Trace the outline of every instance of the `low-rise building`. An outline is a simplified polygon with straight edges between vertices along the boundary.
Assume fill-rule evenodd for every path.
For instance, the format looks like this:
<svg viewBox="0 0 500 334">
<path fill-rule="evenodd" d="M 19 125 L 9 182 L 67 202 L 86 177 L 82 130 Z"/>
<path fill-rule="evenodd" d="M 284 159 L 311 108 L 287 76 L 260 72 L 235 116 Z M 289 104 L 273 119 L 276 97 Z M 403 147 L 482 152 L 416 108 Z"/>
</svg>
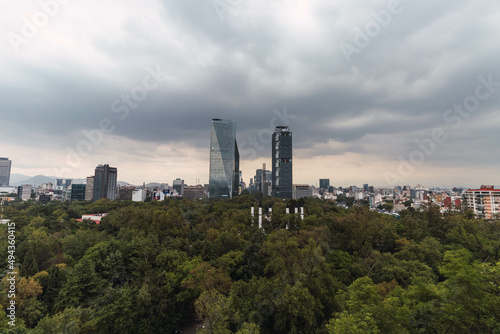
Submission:
<svg viewBox="0 0 500 334">
<path fill-rule="evenodd" d="M 145 189 L 135 189 L 132 194 L 132 201 L 137 202 L 144 202 L 146 199 L 147 194 L 147 190 Z"/>
<path fill-rule="evenodd" d="M 201 199 L 205 198 L 205 191 L 203 186 L 202 185 L 198 185 L 196 186 L 188 186 L 184 187 L 184 195 L 183 197 L 190 200 Z"/>
<path fill-rule="evenodd" d="M 293 199 L 298 199 L 306 197 L 312 197 L 313 195 L 313 191 L 310 185 L 304 184 L 297 184 L 293 185 Z"/>
<path fill-rule="evenodd" d="M 77 219 L 77 221 L 91 220 L 97 224 L 100 224 L 103 217 L 104 217 L 110 213 L 98 213 L 96 214 L 83 215 L 81 219 Z"/>
</svg>

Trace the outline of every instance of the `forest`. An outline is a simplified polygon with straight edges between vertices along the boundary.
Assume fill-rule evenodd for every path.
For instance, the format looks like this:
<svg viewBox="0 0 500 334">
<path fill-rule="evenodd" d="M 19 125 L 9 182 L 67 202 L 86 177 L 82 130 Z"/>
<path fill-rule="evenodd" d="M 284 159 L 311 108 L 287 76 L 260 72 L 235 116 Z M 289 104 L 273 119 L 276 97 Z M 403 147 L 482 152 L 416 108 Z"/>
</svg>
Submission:
<svg viewBox="0 0 500 334">
<path fill-rule="evenodd" d="M 310 198 L 297 201 L 245 195 L 225 201 L 172 199 L 144 202 L 98 200 L 94 202 L 51 202 L 44 205 L 32 201 L 5 203 L 3 215 L 15 224 L 15 253 L 10 246 L 8 225 L 0 226 L 1 291 L 0 333 L 123 333 L 177 333 L 196 324 L 202 324 L 196 333 L 222 334 L 319 333 L 331 334 L 384 333 L 500 333 L 500 221 L 476 220 L 470 211 L 441 213 L 436 206 L 428 204 L 423 211 L 403 210 L 399 218 L 372 211 L 366 206 L 356 204 L 346 209 L 333 202 Z M 9 288 L 15 278 L 15 328 L 8 323 Z M 265 218 L 261 230 L 249 211 L 252 206 L 262 206 L 265 213 L 272 207 L 272 215 Z M 82 214 L 109 213 L 98 225 L 87 220 L 76 221 Z M 298 206 L 304 206 L 304 220 L 297 214 L 285 214 L 287 206 L 293 211 Z M 14 261 L 16 275 L 8 274 Z"/>
</svg>

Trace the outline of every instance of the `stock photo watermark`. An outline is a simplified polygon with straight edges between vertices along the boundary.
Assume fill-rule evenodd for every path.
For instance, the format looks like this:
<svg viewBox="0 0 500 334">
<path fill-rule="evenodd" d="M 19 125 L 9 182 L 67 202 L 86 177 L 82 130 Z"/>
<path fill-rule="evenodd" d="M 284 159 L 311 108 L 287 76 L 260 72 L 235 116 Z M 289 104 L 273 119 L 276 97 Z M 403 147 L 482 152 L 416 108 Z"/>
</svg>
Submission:
<svg viewBox="0 0 500 334">
<path fill-rule="evenodd" d="M 28 43 L 39 34 L 39 30 L 45 28 L 54 17 L 58 15 L 62 7 L 60 6 L 68 4 L 71 0 L 43 0 L 38 2 L 41 9 L 33 14 L 31 18 L 23 17 L 21 19 L 23 23 L 20 33 L 9 32 L 7 37 L 15 52 L 18 53 L 20 46 Z"/>
<path fill-rule="evenodd" d="M 58 176 L 66 175 L 71 168 L 76 168 L 87 157 L 93 153 L 95 148 L 103 144 L 105 134 L 112 134 L 116 128 L 115 122 L 110 118 L 106 117 L 99 121 L 98 127 L 91 130 L 82 130 L 82 134 L 86 138 L 79 141 L 75 147 L 66 146 L 67 155 L 64 162 L 58 161 L 53 164 L 53 168 Z M 124 94 L 112 101 L 110 108 L 111 112 L 121 121 L 127 120 L 132 110 L 138 108 L 140 104 L 148 97 L 149 93 L 157 89 L 166 78 L 167 74 L 161 71 L 158 65 L 154 68 L 149 66 L 145 68 L 147 73 L 143 78 L 140 84 L 136 85 L 129 92 Z"/>
<path fill-rule="evenodd" d="M 249 136 L 238 145 L 240 150 L 248 159 L 252 160 L 258 157 L 258 152 L 264 151 L 269 145 L 272 140 L 272 134 L 274 133 L 276 126 L 289 126 L 292 120 L 296 118 L 296 115 L 292 114 L 288 114 L 287 107 L 285 106 L 282 111 L 275 108 L 272 111 L 273 116 L 270 120 L 268 128 L 264 128 L 259 131 L 256 136 Z"/>
<path fill-rule="evenodd" d="M 15 327 L 16 315 L 16 294 L 17 272 L 15 272 L 15 268 L 16 258 L 15 254 L 16 252 L 16 242 L 15 229 L 16 227 L 14 222 L 8 222 L 8 238 L 8 253 L 7 266 L 8 270 L 7 275 L 8 288 L 7 286 L 8 307 L 6 308 L 8 321 L 9 326 Z"/>
<path fill-rule="evenodd" d="M 404 6 L 402 5 L 400 0 L 391 0 L 386 8 L 375 12 L 371 12 L 372 20 L 368 21 L 362 28 L 356 27 L 354 29 L 352 42 L 341 42 L 339 46 L 346 60 L 350 64 L 352 61 L 352 56 L 355 54 L 360 54 L 363 50 L 369 46 L 373 39 L 379 36 L 383 29 L 389 26 L 395 16 L 401 14 L 404 10 Z M 413 0 L 405 0 L 410 2 Z"/>
<path fill-rule="evenodd" d="M 440 126 L 432 130 L 430 137 L 422 140 L 416 139 L 415 142 L 417 148 L 410 153 L 406 160 L 403 156 L 399 156 L 400 162 L 396 173 L 388 171 L 384 172 L 384 176 L 388 185 L 393 185 L 404 182 L 404 180 L 412 175 L 415 171 L 416 167 L 420 166 L 431 156 L 436 152 L 438 145 L 446 142 L 448 138 L 447 131 Z M 454 104 L 453 107 L 447 110 L 443 114 L 443 119 L 446 124 L 452 124 L 451 129 L 456 131 L 461 128 L 465 119 L 467 119 L 480 108 L 481 104 L 492 96 L 500 85 L 500 81 L 494 81 L 493 74 L 490 74 L 486 79 L 483 75 L 478 77 L 479 84 L 476 87 L 474 93 L 466 97 L 461 104 Z"/>
<path fill-rule="evenodd" d="M 212 0 L 212 5 L 220 20 L 224 21 L 227 15 L 242 4 L 244 0 Z"/>
</svg>

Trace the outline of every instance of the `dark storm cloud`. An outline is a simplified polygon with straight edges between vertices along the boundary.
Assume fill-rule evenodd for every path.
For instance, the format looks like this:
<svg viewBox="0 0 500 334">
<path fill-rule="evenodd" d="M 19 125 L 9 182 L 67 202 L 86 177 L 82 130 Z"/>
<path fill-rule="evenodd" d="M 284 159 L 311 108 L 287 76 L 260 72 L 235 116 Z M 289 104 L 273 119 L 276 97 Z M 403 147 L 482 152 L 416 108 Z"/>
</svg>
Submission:
<svg viewBox="0 0 500 334">
<path fill-rule="evenodd" d="M 13 60 L 12 74 L 23 78 L 13 83 L 1 78 L 3 120 L 20 124 L 40 133 L 58 132 L 72 143 L 80 140 L 80 130 L 96 128 L 103 117 L 112 119 L 116 127 L 113 134 L 139 141 L 163 143 L 185 142 L 197 148 L 207 147 L 211 118 L 228 118 L 237 120 L 238 138 L 241 142 L 269 127 L 273 109 L 287 109 L 295 118 L 290 125 L 297 150 L 323 144 L 306 152 L 305 156 L 338 155 L 348 152 L 380 154 L 393 160 L 414 150 L 414 140 L 424 138 L 436 127 L 450 127 L 443 119 L 444 112 L 474 93 L 479 76 L 493 75 L 500 82 L 498 29 L 493 23 L 500 7 L 494 0 L 468 1 L 400 1 L 404 9 L 358 54 L 353 54 L 351 64 L 346 61 L 339 47 L 341 42 L 353 43 L 353 29 L 362 28 L 371 20 L 370 12 L 386 9 L 389 2 L 354 2 L 350 4 L 332 4 L 325 1 L 312 1 L 310 13 L 295 13 L 294 9 L 300 2 L 263 5 L 245 0 L 221 21 L 210 1 L 161 1 L 154 17 L 148 12 L 130 10 L 115 27 L 87 33 L 88 45 L 78 53 L 92 52 L 84 67 L 70 58 L 54 59 L 41 55 L 43 61 Z M 477 161 L 493 146 L 486 138 L 498 138 L 496 127 L 481 128 L 482 120 L 498 108 L 500 90 L 498 86 L 498 91 L 482 104 L 458 131 L 450 131 L 450 140 L 440 146 L 430 161 L 444 165 L 468 156 Z M 168 78 L 122 120 L 111 109 L 112 102 L 139 85 L 147 74 L 146 67 L 158 65 Z M 366 148 L 365 141 L 369 138 L 391 135 L 391 143 Z M 488 164 L 500 162 L 497 156 L 488 156 Z M 268 149 L 258 152 L 263 158 L 268 156 Z M 344 143 L 330 148 L 328 142 Z"/>
</svg>

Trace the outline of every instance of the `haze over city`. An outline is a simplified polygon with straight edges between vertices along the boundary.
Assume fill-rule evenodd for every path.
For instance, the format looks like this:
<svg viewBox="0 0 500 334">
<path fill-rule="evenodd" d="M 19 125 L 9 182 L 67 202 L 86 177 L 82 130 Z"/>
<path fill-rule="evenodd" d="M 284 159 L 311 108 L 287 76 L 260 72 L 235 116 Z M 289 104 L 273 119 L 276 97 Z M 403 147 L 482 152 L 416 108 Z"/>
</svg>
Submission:
<svg viewBox="0 0 500 334">
<path fill-rule="evenodd" d="M 2 66 L 0 111 L 1 115 L 0 154 L 13 161 L 12 173 L 77 178 L 91 176 L 96 165 L 104 163 L 118 167 L 118 179 L 135 184 L 146 182 L 170 182 L 179 176 L 189 184 L 208 182 L 210 126 L 212 117 L 236 120 L 236 135 L 240 149 L 240 169 L 246 182 L 264 162 L 271 163 L 271 132 L 275 125 L 288 125 L 294 136 L 294 183 L 316 184 L 319 178 L 330 178 L 335 185 L 370 183 L 380 187 L 398 184 L 424 184 L 428 186 L 498 184 L 500 157 L 497 153 L 500 92 L 498 25 L 500 4 L 493 0 L 369 2 L 355 1 L 233 1 L 230 6 L 216 6 L 214 1 L 108 1 L 93 4 L 71 1 L 54 8 L 47 22 L 30 31 L 37 13 L 51 11 L 34 1 L 7 4 L 2 15 L 0 62 Z M 401 160 L 412 161 L 412 171 L 401 173 Z"/>
</svg>

